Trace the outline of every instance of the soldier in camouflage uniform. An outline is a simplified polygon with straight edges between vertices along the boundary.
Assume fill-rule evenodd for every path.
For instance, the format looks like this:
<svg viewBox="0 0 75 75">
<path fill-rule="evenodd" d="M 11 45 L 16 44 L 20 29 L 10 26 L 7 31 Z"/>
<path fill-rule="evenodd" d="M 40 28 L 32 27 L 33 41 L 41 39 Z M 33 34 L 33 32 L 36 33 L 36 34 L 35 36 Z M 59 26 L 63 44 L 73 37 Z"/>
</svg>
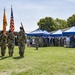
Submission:
<svg viewBox="0 0 75 75">
<path fill-rule="evenodd" d="M 39 38 L 37 36 L 35 39 L 35 44 L 36 50 L 38 50 L 39 44 Z"/>
<path fill-rule="evenodd" d="M 0 33 L 0 48 L 1 46 L 1 31 Z"/>
<path fill-rule="evenodd" d="M 13 56 L 14 43 L 15 37 L 11 30 L 9 30 L 8 37 L 7 37 L 8 49 L 9 56 Z"/>
<path fill-rule="evenodd" d="M 0 51 L 1 49 L 1 31 L 0 33 Z"/>
<path fill-rule="evenodd" d="M 25 32 L 24 32 L 22 27 L 20 27 L 20 32 L 18 34 L 17 38 L 19 49 L 19 53 L 20 57 L 24 57 L 25 44 L 26 39 L 25 34 Z"/>
<path fill-rule="evenodd" d="M 3 33 L 5 32 L 2 30 L 1 33 L 1 56 L 5 56 L 5 53 L 7 41 L 7 35 Z"/>
</svg>

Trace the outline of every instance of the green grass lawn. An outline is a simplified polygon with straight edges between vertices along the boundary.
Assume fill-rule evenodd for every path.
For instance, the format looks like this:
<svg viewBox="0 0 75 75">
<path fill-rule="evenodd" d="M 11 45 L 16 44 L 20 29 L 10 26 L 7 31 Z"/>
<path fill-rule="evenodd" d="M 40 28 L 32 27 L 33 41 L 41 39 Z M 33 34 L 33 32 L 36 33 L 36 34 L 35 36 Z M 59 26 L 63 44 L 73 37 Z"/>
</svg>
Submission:
<svg viewBox="0 0 75 75">
<path fill-rule="evenodd" d="M 16 47 L 15 46 L 14 53 L 13 57 L 9 57 L 8 54 L 8 50 L 6 51 L 6 55 L 3 57 L 0 56 L 0 75 L 75 75 L 75 48 L 71 48 L 57 47 L 43 47 L 38 49 L 40 50 L 35 50 L 35 48 L 31 47 L 27 48 L 27 46 L 25 52 L 25 56 L 24 58 L 20 58 L 18 52 L 18 48 Z"/>
</svg>

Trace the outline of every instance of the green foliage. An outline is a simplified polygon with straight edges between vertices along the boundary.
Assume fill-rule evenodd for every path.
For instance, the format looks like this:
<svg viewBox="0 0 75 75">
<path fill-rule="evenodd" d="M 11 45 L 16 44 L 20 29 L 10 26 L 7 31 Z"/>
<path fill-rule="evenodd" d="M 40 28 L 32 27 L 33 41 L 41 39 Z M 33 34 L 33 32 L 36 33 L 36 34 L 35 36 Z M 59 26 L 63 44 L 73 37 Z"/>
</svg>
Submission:
<svg viewBox="0 0 75 75">
<path fill-rule="evenodd" d="M 40 29 L 50 31 L 48 32 L 60 29 L 63 29 L 69 27 L 75 26 L 75 14 L 74 14 L 68 18 L 66 22 L 66 20 L 64 20 L 57 18 L 55 20 L 51 17 L 47 17 L 40 19 L 38 23 L 37 23 Z"/>
<path fill-rule="evenodd" d="M 38 23 L 39 28 L 43 30 L 51 31 L 55 30 L 55 26 L 54 19 L 50 17 L 46 17 L 41 19 L 40 20 Z"/>
<path fill-rule="evenodd" d="M 35 48 L 33 47 L 26 48 L 25 55 L 25 57 L 24 58 L 20 58 L 18 52 L 18 47 L 15 47 L 14 52 L 14 56 L 12 57 L 8 57 L 8 51 L 6 51 L 6 56 L 2 57 L 0 57 L 0 75 L 74 75 L 75 73 L 75 49 L 73 48 L 56 47 L 42 47 L 38 49 L 40 50 L 35 50 Z"/>
<path fill-rule="evenodd" d="M 68 27 L 67 26 L 67 22 L 64 20 L 56 18 L 55 21 L 53 18 L 49 17 L 47 17 L 40 19 L 40 21 L 38 23 L 38 25 L 40 29 L 50 31 L 48 32 L 52 31 L 64 28 Z"/>
<path fill-rule="evenodd" d="M 60 29 L 67 28 L 67 21 L 60 19 L 56 18 L 55 21 L 57 25 L 57 29 Z"/>
<path fill-rule="evenodd" d="M 75 26 L 75 14 L 74 14 L 67 19 L 67 23 L 68 27 L 70 27 Z"/>
</svg>

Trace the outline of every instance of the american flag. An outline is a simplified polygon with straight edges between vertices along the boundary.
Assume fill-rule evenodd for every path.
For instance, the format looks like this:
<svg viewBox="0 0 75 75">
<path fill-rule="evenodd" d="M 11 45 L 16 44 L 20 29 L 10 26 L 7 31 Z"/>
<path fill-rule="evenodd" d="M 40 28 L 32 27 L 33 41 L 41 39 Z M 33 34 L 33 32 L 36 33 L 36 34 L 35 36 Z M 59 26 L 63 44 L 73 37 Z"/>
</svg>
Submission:
<svg viewBox="0 0 75 75">
<path fill-rule="evenodd" d="M 14 31 L 14 20 L 12 7 L 11 5 L 11 12 L 10 23 L 10 29 L 13 33 Z"/>
</svg>

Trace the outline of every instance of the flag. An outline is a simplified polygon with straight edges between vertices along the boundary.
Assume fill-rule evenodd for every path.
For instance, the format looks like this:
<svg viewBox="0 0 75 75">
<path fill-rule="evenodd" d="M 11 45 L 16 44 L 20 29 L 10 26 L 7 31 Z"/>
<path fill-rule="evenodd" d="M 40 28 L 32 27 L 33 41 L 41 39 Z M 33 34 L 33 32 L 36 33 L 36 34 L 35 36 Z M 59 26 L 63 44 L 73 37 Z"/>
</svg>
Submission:
<svg viewBox="0 0 75 75">
<path fill-rule="evenodd" d="M 25 32 L 22 22 L 21 21 L 21 26 L 23 29 L 24 34 Z"/>
<path fill-rule="evenodd" d="M 6 30 L 7 22 L 5 10 L 5 9 L 4 7 L 4 11 L 3 20 L 3 28 L 4 34 L 6 34 Z"/>
<path fill-rule="evenodd" d="M 14 31 L 14 20 L 12 7 L 11 5 L 11 12 L 10 23 L 10 29 L 13 33 Z"/>
</svg>

